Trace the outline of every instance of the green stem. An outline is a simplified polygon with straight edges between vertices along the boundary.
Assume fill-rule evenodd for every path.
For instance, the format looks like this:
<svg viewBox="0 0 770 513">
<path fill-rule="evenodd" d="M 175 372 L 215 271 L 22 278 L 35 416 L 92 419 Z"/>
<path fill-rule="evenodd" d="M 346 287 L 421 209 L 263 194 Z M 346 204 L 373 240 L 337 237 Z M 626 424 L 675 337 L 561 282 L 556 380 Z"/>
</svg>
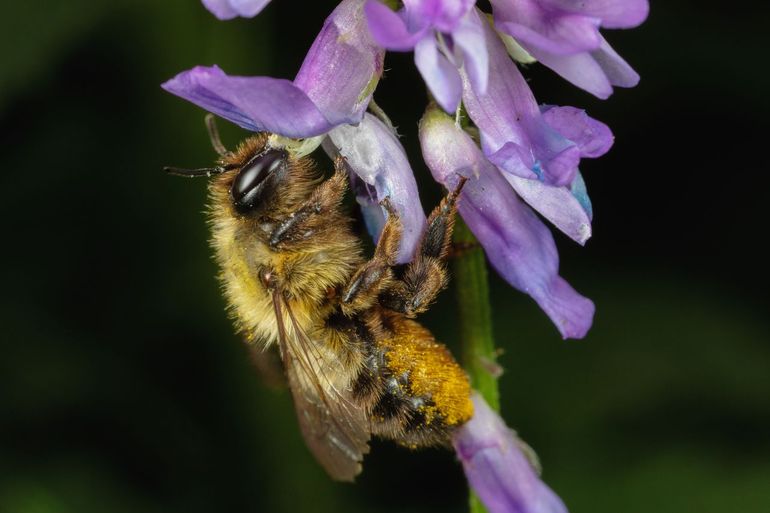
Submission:
<svg viewBox="0 0 770 513">
<path fill-rule="evenodd" d="M 499 411 L 499 393 L 495 369 L 496 350 L 493 336 L 487 267 L 484 253 L 473 235 L 463 221 L 458 218 L 454 232 L 454 239 L 460 255 L 454 260 L 454 274 L 459 310 L 463 365 L 469 375 L 473 388 L 477 390 L 494 410 Z M 476 494 L 470 493 L 470 513 L 487 513 Z"/>
</svg>

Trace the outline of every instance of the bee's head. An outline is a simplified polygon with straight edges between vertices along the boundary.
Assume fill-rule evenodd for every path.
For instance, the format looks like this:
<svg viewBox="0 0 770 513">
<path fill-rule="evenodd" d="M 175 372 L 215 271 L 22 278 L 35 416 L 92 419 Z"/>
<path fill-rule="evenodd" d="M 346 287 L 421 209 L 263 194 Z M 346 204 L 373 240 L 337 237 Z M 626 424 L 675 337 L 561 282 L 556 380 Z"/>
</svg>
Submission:
<svg viewBox="0 0 770 513">
<path fill-rule="evenodd" d="M 268 133 L 258 133 L 244 140 L 235 151 L 229 151 L 222 146 L 212 115 L 207 115 L 206 121 L 214 148 L 220 155 L 219 163 L 215 167 L 192 169 L 169 167 L 163 168 L 170 174 L 188 177 L 216 177 L 212 182 L 212 189 L 218 202 L 229 202 L 234 212 L 241 216 L 262 216 L 267 212 L 276 212 L 289 209 L 307 197 L 310 187 L 314 182 L 314 174 L 310 160 L 292 157 L 286 148 L 270 146 Z"/>
</svg>

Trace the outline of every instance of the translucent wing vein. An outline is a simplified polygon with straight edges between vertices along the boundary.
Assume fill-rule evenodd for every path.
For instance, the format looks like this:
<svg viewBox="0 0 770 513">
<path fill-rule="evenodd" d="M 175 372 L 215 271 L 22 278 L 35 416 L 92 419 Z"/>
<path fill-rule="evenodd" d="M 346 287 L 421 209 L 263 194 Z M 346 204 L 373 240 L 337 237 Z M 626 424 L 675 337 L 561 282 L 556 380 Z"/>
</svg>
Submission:
<svg viewBox="0 0 770 513">
<path fill-rule="evenodd" d="M 296 318 L 288 303 L 284 299 L 277 289 L 273 294 L 273 304 L 277 321 L 281 354 L 294 400 L 296 411 L 302 434 L 309 448 L 319 462 L 334 480 L 351 481 L 361 470 L 361 461 L 369 449 L 368 442 L 370 435 L 369 424 L 364 410 L 352 400 L 348 384 L 335 382 L 335 378 L 345 375 L 338 358 L 309 337 Z M 288 331 L 284 324 L 284 311 L 288 316 L 292 328 Z"/>
</svg>

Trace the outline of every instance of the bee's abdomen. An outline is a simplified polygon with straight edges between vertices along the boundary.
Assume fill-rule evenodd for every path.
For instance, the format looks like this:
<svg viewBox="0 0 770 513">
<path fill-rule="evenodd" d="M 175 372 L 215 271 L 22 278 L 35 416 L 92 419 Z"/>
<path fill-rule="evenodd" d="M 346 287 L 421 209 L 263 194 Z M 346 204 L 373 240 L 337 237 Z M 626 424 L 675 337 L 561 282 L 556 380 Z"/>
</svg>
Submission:
<svg viewBox="0 0 770 513">
<path fill-rule="evenodd" d="M 361 357 L 358 368 L 350 383 L 353 398 L 368 412 L 373 434 L 412 447 L 449 444 L 452 430 L 472 417 L 473 407 L 470 398 L 471 391 L 467 376 L 444 345 L 437 342 L 429 331 L 416 322 L 408 319 L 401 314 L 381 309 L 373 309 L 359 316 L 350 318 L 338 312 L 326 319 L 326 327 L 337 333 L 351 346 L 355 346 Z"/>
<path fill-rule="evenodd" d="M 417 323 L 397 314 L 385 316 L 388 336 L 381 339 L 375 338 L 364 367 L 354 383 L 354 392 L 364 401 L 370 403 L 373 434 L 394 440 L 409 447 L 448 444 L 452 430 L 469 419 L 473 413 L 468 378 L 444 345 L 437 342 L 429 331 Z"/>
</svg>

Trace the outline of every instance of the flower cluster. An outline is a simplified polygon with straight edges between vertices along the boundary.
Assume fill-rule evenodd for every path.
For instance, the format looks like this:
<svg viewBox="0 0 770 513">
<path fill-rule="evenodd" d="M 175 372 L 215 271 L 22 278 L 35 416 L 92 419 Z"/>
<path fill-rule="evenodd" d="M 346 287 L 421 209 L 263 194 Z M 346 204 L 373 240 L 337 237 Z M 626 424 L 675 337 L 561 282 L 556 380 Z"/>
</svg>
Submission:
<svg viewBox="0 0 770 513">
<path fill-rule="evenodd" d="M 269 132 L 314 148 L 321 145 L 330 156 L 343 155 L 350 170 L 351 183 L 372 235 L 376 238 L 386 218 L 379 202 L 388 197 L 405 225 L 399 259 L 409 261 L 426 223 L 409 160 L 385 114 L 370 104 L 382 73 L 386 51 L 413 51 L 416 65 L 431 95 L 418 128 L 423 157 L 435 180 L 451 190 L 463 176 L 468 179 L 458 204 L 461 216 L 485 250 L 491 264 L 508 283 L 533 297 L 565 338 L 583 338 L 593 322 L 594 305 L 558 275 L 559 260 L 554 240 L 543 218 L 581 245 L 591 236 L 592 208 L 579 167 L 582 158 L 597 158 L 608 151 L 614 140 L 609 128 L 576 107 L 539 105 L 515 62 L 540 62 L 573 84 L 600 98 L 608 98 L 614 86 L 632 87 L 640 77 L 607 43 L 599 29 L 630 28 L 645 21 L 649 0 L 491 0 L 492 14 L 483 13 L 473 0 L 343 0 L 327 18 L 294 79 L 230 76 L 217 67 L 195 67 L 162 84 L 165 89 L 246 129 Z M 455 445 L 471 483 L 492 512 L 560 513 L 566 510 L 557 497 L 538 480 L 510 430 L 477 398 L 475 416 L 456 436 Z M 270 0 L 203 0 L 204 5 L 220 19 L 255 16 Z"/>
</svg>

